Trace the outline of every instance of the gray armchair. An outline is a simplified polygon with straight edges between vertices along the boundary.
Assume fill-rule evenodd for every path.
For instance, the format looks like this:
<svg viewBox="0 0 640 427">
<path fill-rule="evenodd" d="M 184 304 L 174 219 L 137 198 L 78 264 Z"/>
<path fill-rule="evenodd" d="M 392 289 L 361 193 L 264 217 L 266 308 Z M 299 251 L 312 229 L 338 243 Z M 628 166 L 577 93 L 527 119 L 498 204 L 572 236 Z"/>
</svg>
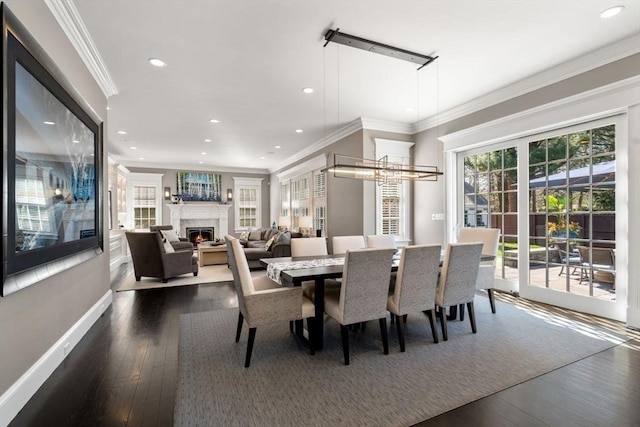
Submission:
<svg viewBox="0 0 640 427">
<path fill-rule="evenodd" d="M 192 251 L 184 251 L 166 252 L 159 233 L 157 232 L 126 232 L 126 236 L 131 252 L 133 262 L 136 281 L 140 281 L 141 276 L 161 278 L 163 283 L 167 283 L 169 278 L 175 277 L 187 273 L 193 273 L 194 277 L 198 275 L 198 266 L 197 257 L 193 255 Z"/>
</svg>

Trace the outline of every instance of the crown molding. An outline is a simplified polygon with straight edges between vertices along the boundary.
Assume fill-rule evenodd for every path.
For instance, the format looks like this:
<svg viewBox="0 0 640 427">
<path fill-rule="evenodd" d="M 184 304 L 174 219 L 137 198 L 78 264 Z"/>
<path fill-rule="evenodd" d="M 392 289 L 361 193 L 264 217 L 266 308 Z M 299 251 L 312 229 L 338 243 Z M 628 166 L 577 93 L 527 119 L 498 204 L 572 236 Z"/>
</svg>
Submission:
<svg viewBox="0 0 640 427">
<path fill-rule="evenodd" d="M 615 61 L 640 52 L 640 35 L 636 35 L 624 39 L 558 65 L 488 94 L 446 111 L 419 121 L 414 126 L 414 132 L 418 133 L 465 116 L 500 103 L 586 72 Z"/>
<path fill-rule="evenodd" d="M 112 96 L 118 94 L 118 90 L 100 54 L 91 37 L 78 12 L 72 0 L 45 0 L 45 3 L 48 7 L 64 32 L 67 36 L 92 75 L 107 98 Z"/>
<path fill-rule="evenodd" d="M 168 170 L 166 169 L 177 170 L 193 170 L 210 172 L 237 173 L 242 173 L 258 175 L 269 175 L 270 171 L 266 169 L 250 168 L 238 168 L 213 165 L 197 164 L 197 165 L 185 163 L 181 164 L 173 164 L 169 165 L 166 163 L 142 161 L 136 161 L 122 160 L 122 164 L 126 164 L 125 168 L 136 168 L 157 169 Z"/>
<path fill-rule="evenodd" d="M 413 125 L 409 124 L 359 117 L 346 125 L 286 159 L 277 167 L 270 169 L 271 173 L 287 168 L 290 165 L 344 138 L 345 137 L 363 129 L 368 130 L 383 131 L 411 135 L 415 133 Z"/>
</svg>

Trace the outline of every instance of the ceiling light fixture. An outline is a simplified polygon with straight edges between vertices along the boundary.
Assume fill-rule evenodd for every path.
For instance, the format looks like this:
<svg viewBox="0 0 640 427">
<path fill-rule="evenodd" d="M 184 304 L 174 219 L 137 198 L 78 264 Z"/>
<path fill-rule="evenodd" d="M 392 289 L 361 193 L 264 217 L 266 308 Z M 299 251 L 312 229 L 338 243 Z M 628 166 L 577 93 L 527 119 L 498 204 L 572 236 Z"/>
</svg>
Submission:
<svg viewBox="0 0 640 427">
<path fill-rule="evenodd" d="M 126 131 L 120 130 L 116 132 L 121 135 L 126 135 L 127 133 Z"/>
<path fill-rule="evenodd" d="M 399 163 L 389 162 L 387 156 L 385 156 L 378 160 L 359 158 L 338 154 L 334 154 L 334 164 L 323 169 L 320 171 L 332 173 L 334 177 L 376 181 L 379 185 L 391 183 L 398 183 L 402 181 L 437 181 L 439 176 L 444 174 L 435 166 L 410 165 Z"/>
<path fill-rule="evenodd" d="M 210 139 L 204 139 L 204 142 L 212 142 L 212 140 Z"/>
<path fill-rule="evenodd" d="M 280 149 L 282 147 L 278 145 L 277 145 L 273 147 L 276 149 Z"/>
<path fill-rule="evenodd" d="M 137 150 L 137 147 L 133 146 L 130 146 L 130 149 L 135 150 Z"/>
<path fill-rule="evenodd" d="M 295 132 L 298 133 L 303 133 L 303 130 L 301 129 L 296 129 Z"/>
<path fill-rule="evenodd" d="M 624 10 L 624 6 L 619 5 L 607 9 L 600 13 L 600 18 L 605 19 L 610 18 L 617 15 Z"/>
<path fill-rule="evenodd" d="M 314 89 L 310 87 L 306 87 L 302 89 L 302 92 L 306 94 L 310 94 L 314 92 Z"/>
<path fill-rule="evenodd" d="M 201 152 L 201 155 L 205 155 L 208 153 L 205 152 Z"/>
<path fill-rule="evenodd" d="M 219 120 L 215 119 L 210 119 L 210 123 L 214 123 L 215 124 L 219 123 Z"/>
<path fill-rule="evenodd" d="M 81 142 L 78 140 L 72 140 L 72 142 L 77 144 Z"/>
<path fill-rule="evenodd" d="M 44 121 L 43 124 L 50 125 L 55 125 L 55 122 L 51 121 Z"/>
<path fill-rule="evenodd" d="M 161 68 L 166 66 L 167 64 L 163 60 L 156 58 L 149 58 L 148 61 L 150 64 L 156 67 L 160 67 Z"/>
<path fill-rule="evenodd" d="M 324 37 L 326 41 L 324 45 L 326 47 L 328 43 L 332 42 L 388 56 L 421 65 L 418 70 L 434 61 L 438 57 L 416 53 L 359 37 L 344 33 L 339 32 L 339 28 L 335 30 L 328 29 Z"/>
</svg>

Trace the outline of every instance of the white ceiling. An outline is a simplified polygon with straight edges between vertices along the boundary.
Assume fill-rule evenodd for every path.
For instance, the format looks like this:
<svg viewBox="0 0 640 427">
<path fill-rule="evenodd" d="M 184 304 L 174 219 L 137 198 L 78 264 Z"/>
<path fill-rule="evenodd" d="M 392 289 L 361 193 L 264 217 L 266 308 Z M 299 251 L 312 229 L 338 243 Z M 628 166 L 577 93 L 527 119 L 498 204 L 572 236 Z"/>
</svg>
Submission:
<svg viewBox="0 0 640 427">
<path fill-rule="evenodd" d="M 121 164 L 135 166 L 230 170 L 273 171 L 301 151 L 359 117 L 402 124 L 409 129 L 419 121 L 442 116 L 460 106 L 481 105 L 502 89 L 569 61 L 584 72 L 585 64 L 574 60 L 595 51 L 619 54 L 618 44 L 640 52 L 640 1 L 636 0 L 382 1 L 216 1 L 73 0 L 78 11 L 119 92 L 109 99 L 107 135 L 109 155 Z M 323 35 L 329 28 L 418 53 L 440 56 L 435 62 L 419 71 L 415 64 L 332 43 L 323 48 Z M 599 18 L 600 11 L 618 4 L 626 6 L 622 14 L 606 20 Z M 146 59 L 158 56 L 169 64 L 163 68 L 150 67 Z M 303 86 L 315 88 L 313 95 L 302 94 Z M 572 72 L 566 63 L 563 72 L 565 77 Z M 213 117 L 221 123 L 209 123 Z"/>
</svg>

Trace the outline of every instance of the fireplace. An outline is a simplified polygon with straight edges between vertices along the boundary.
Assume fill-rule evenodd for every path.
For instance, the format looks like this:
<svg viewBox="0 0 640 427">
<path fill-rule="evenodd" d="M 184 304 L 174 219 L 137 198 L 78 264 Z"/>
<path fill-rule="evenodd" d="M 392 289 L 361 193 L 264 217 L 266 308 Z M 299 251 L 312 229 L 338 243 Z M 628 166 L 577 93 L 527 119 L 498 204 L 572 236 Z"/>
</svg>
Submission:
<svg viewBox="0 0 640 427">
<path fill-rule="evenodd" d="M 187 237 L 186 227 L 199 228 L 213 228 L 218 235 L 214 235 L 210 240 L 223 237 L 229 233 L 229 226 L 228 211 L 232 205 L 226 204 L 202 202 L 196 203 L 170 204 L 166 205 L 170 212 L 171 224 L 181 237 Z"/>
<path fill-rule="evenodd" d="M 200 243 L 206 241 L 214 241 L 214 227 L 186 227 L 186 232 L 185 237 L 189 239 L 190 242 L 196 246 Z"/>
</svg>

